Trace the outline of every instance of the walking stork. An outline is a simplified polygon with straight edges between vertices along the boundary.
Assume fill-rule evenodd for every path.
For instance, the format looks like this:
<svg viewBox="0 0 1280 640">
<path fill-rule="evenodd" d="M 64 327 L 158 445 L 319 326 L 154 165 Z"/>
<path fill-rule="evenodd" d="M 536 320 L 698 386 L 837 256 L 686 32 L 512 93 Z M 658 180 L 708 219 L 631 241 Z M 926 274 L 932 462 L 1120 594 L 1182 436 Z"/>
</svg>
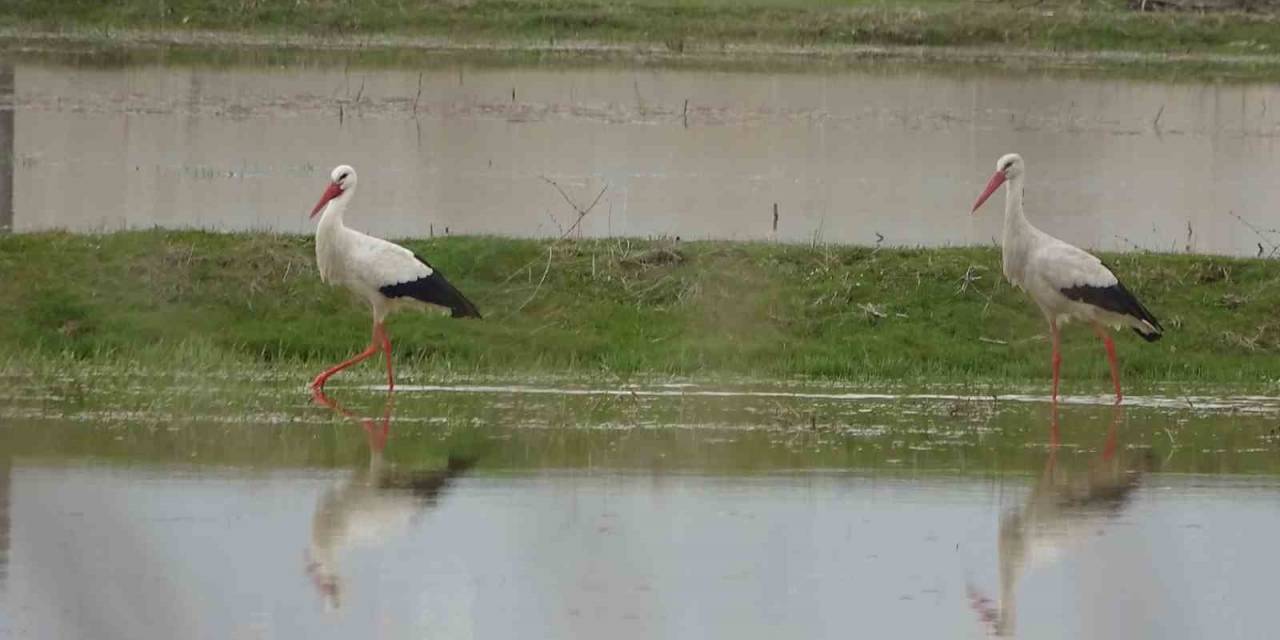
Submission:
<svg viewBox="0 0 1280 640">
<path fill-rule="evenodd" d="M 1159 322 L 1098 258 L 1040 230 L 1029 223 L 1023 211 L 1023 196 L 1025 165 L 1021 156 L 1011 152 L 997 161 L 997 169 L 973 207 L 974 214 L 1002 183 L 1006 188 L 1005 218 L 1002 243 L 1003 273 L 1011 283 L 1028 293 L 1045 315 L 1050 327 L 1052 344 L 1053 402 L 1057 402 L 1061 359 L 1059 333 L 1059 324 L 1075 319 L 1090 323 L 1106 347 L 1117 404 L 1123 401 L 1114 342 L 1105 327 L 1130 327 L 1147 341 L 1152 342 L 1162 337 L 1163 329 Z"/>
<path fill-rule="evenodd" d="M 453 317 L 482 317 L 477 308 L 434 267 L 408 249 L 346 227 L 343 222 L 343 215 L 356 191 L 357 177 L 353 167 L 342 165 L 333 169 L 330 182 L 310 216 L 321 215 L 316 232 L 316 259 L 322 281 L 334 285 L 341 285 L 368 301 L 373 315 L 372 341 L 364 351 L 320 373 L 310 384 L 314 391 L 320 391 L 331 376 L 374 355 L 380 350 L 385 354 L 388 388 L 395 388 L 391 356 L 391 343 L 383 323 L 389 313 L 399 307 L 433 305 L 448 309 Z"/>
</svg>

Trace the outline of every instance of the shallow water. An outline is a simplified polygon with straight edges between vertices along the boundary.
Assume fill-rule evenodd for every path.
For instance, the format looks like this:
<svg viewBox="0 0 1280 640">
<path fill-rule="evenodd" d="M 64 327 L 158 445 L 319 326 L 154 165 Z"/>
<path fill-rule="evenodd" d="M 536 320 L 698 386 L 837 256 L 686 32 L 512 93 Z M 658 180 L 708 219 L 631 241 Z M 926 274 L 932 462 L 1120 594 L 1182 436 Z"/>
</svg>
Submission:
<svg viewBox="0 0 1280 640">
<path fill-rule="evenodd" d="M 96 230 L 154 226 L 309 231 L 308 213 L 334 164 L 351 163 L 360 171 L 360 191 L 347 222 L 381 235 L 410 236 L 451 233 L 553 236 L 570 231 L 577 215 L 548 179 L 584 208 L 603 190 L 600 201 L 576 231 L 585 236 L 625 235 L 923 245 L 984 244 L 999 236 L 999 199 L 974 219 L 967 212 L 1002 152 L 1021 151 L 1029 162 L 1028 205 L 1031 217 L 1049 231 L 1087 247 L 1256 255 L 1280 244 L 1273 204 L 1280 199 L 1279 88 L 1269 84 L 1137 81 L 1125 78 L 931 67 L 818 65 L 806 72 L 482 64 L 452 61 L 425 68 L 354 68 L 295 59 L 287 66 L 77 66 L 37 60 L 13 65 L 12 226 L 21 231 L 55 228 Z"/>
<path fill-rule="evenodd" d="M 1280 525 L 1280 438 L 1274 405 L 1219 402 L 1172 408 L 1147 399 L 1121 409 L 1079 402 L 1054 413 L 1045 403 L 974 396 L 799 387 L 577 386 L 594 393 L 554 393 L 552 384 L 498 384 L 404 389 L 388 404 L 382 392 L 337 384 L 320 405 L 286 384 L 168 387 L 146 379 L 118 380 L 95 387 L 8 378 L 0 417 L 0 638 L 423 637 L 982 637 L 992 633 L 1026 637 L 1252 638 L 1270 634 L 1275 531 Z M 1048 446 L 1055 421 L 1062 446 Z"/>
</svg>

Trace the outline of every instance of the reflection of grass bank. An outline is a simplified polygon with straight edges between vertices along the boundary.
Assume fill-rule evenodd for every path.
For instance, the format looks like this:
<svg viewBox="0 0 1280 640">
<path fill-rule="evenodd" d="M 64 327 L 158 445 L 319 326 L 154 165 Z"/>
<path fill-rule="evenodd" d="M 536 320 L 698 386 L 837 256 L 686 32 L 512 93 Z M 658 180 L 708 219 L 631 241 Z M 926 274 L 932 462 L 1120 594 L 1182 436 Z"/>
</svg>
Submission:
<svg viewBox="0 0 1280 640">
<path fill-rule="evenodd" d="M 450 455 L 477 459 L 480 471 L 558 469 L 689 471 L 739 474 L 817 469 L 862 469 L 884 474 L 936 474 L 943 477 L 1038 473 L 1043 469 L 1049 427 L 1047 407 L 978 401 L 972 413 L 951 406 L 907 401 L 884 403 L 744 399 L 516 396 L 504 394 L 397 393 L 390 428 L 388 458 L 401 468 L 442 468 Z M 309 403 L 299 385 L 264 391 L 253 384 L 222 381 L 215 392 L 192 386 L 175 387 L 132 380 L 130 389 L 71 401 L 60 388 L 61 400 L 46 400 L 38 418 L 0 417 L 0 464 L 7 455 L 42 466 L 62 462 L 217 468 L 359 467 L 368 463 L 365 431 L 356 422 Z M 1161 471 L 1180 473 L 1280 474 L 1280 446 L 1270 416 L 1164 411 L 1129 407 L 1121 412 L 1119 442 L 1134 457 L 1149 457 Z M 1109 407 L 1067 407 L 1061 412 L 1062 464 L 1088 465 L 1096 457 L 1115 415 Z M 383 410 L 382 393 L 334 389 L 332 395 L 361 417 L 380 418 Z"/>
<path fill-rule="evenodd" d="M 1000 279 L 998 252 L 989 248 L 906 250 L 701 242 L 675 246 L 631 240 L 548 242 L 475 237 L 410 242 L 468 292 L 488 317 L 478 323 L 404 313 L 390 322 L 403 372 L 452 370 L 482 373 L 574 372 L 583 374 L 784 377 L 809 376 L 842 380 L 927 382 L 1042 381 L 1048 369 L 1043 323 L 1032 305 Z M 317 281 L 308 236 L 150 231 L 93 236 L 40 234 L 0 237 L 0 305 L 7 317 L 0 325 L 0 350 L 16 367 L 38 355 L 59 354 L 96 363 L 139 357 L 155 366 L 180 368 L 215 363 L 326 362 L 359 348 L 368 339 L 365 309 Z M 1116 255 L 1109 260 L 1171 330 L 1168 338 L 1152 346 L 1126 335 L 1119 342 L 1127 377 L 1133 383 L 1162 382 L 1260 384 L 1280 379 L 1280 262 L 1169 255 Z M 1066 340 L 1064 370 L 1068 392 L 1103 389 L 1107 373 L 1102 351 L 1088 331 L 1070 331 Z"/>
<path fill-rule="evenodd" d="M 890 3 L 867 0 L 635 0 L 475 0 L 467 2 L 431 2 L 300 0 L 255 0 L 251 2 L 207 2 L 203 0 L 110 0 L 98 3 L 73 0 L 13 0 L 0 23 L 29 30 L 90 30 L 129 29 L 309 34 L 321 36 L 362 35 L 443 36 L 462 42 L 522 41 L 555 42 L 590 41 L 658 44 L 673 51 L 739 44 L 840 45 L 1009 46 L 1051 50 L 1197 52 L 1201 53 L 1250 54 L 1280 51 L 1280 36 L 1276 16 L 1268 12 L 1137 12 L 1117 0 L 1051 1 L 1036 3 L 975 2 L 952 0 L 898 0 Z"/>
</svg>

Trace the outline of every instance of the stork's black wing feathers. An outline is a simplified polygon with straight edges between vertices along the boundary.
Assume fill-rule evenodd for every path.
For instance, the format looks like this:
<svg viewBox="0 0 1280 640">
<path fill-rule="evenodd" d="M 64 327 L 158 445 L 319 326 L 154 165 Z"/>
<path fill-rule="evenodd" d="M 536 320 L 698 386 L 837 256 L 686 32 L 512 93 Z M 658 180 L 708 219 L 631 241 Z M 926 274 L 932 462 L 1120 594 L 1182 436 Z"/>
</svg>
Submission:
<svg viewBox="0 0 1280 640">
<path fill-rule="evenodd" d="M 455 478 L 468 472 L 475 464 L 475 458 L 452 456 L 448 458 L 447 468 L 441 470 L 397 472 L 384 477 L 378 485 L 382 488 L 408 490 L 426 502 L 434 502 Z"/>
<path fill-rule="evenodd" d="M 1146 333 L 1135 328 L 1134 331 L 1151 343 L 1161 338 L 1163 328 L 1159 322 L 1123 284 L 1117 281 L 1114 285 L 1104 287 L 1081 285 L 1060 289 L 1061 293 L 1070 299 L 1092 305 L 1117 314 L 1127 315 L 1146 322 L 1155 327 L 1156 332 Z"/>
<path fill-rule="evenodd" d="M 454 318 L 466 317 L 481 318 L 479 310 L 455 287 L 446 279 L 442 273 L 415 253 L 414 257 L 432 270 L 431 275 L 411 281 L 394 284 L 379 288 L 380 293 L 389 298 L 401 298 L 406 297 L 448 308 Z"/>
</svg>

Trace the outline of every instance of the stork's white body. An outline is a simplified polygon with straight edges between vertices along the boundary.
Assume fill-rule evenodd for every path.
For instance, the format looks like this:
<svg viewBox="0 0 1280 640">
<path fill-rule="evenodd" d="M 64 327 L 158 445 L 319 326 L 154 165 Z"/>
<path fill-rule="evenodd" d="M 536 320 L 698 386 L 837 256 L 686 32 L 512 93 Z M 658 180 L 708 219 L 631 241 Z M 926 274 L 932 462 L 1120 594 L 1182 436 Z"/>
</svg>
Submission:
<svg viewBox="0 0 1280 640">
<path fill-rule="evenodd" d="M 316 258 L 321 281 L 332 285 L 344 287 L 368 301 L 373 311 L 374 322 L 382 322 L 390 311 L 402 302 L 388 298 L 380 292 L 381 287 L 410 282 L 431 276 L 434 270 L 417 259 L 411 251 L 393 243 L 360 232 L 345 226 L 343 216 L 355 188 L 351 188 L 327 203 L 316 230 Z"/>
<path fill-rule="evenodd" d="M 449 309 L 454 317 L 480 317 L 479 310 L 435 269 L 406 248 L 346 227 L 342 218 L 356 190 L 357 178 L 354 169 L 343 164 L 332 171 L 330 184 L 310 215 L 321 215 L 316 232 L 316 258 L 321 281 L 348 289 L 369 303 L 373 317 L 373 338 L 365 351 L 319 374 L 312 382 L 312 389 L 319 390 L 332 375 L 371 356 L 381 349 L 386 355 L 388 387 L 394 388 L 391 355 L 391 344 L 383 323 L 387 315 L 397 307 L 433 305 Z"/>
<path fill-rule="evenodd" d="M 1118 278 L 1096 257 L 1033 226 L 1026 218 L 1023 207 L 1023 184 L 1025 173 L 1006 181 L 1006 206 L 1002 245 L 1003 273 L 1010 282 L 1030 295 L 1049 321 L 1060 325 L 1075 319 L 1117 328 L 1127 326 L 1146 332 L 1157 330 L 1148 321 L 1109 311 L 1096 305 L 1068 298 L 1061 291 L 1078 287 L 1108 289 L 1119 284 Z"/>
<path fill-rule="evenodd" d="M 1118 367 L 1113 340 L 1103 327 L 1130 327 L 1150 342 L 1160 338 L 1163 330 L 1157 321 L 1098 258 L 1042 231 L 1028 222 L 1023 209 L 1025 166 L 1021 157 L 1016 154 L 1007 154 L 998 161 L 997 170 L 974 206 L 974 213 L 1002 183 L 1006 188 L 1006 201 L 1002 248 L 1003 273 L 1011 283 L 1027 292 L 1045 316 L 1049 324 L 1052 342 L 1053 400 L 1057 401 L 1060 363 L 1059 325 L 1075 319 L 1090 323 L 1106 346 L 1117 403 L 1122 399 Z"/>
</svg>

